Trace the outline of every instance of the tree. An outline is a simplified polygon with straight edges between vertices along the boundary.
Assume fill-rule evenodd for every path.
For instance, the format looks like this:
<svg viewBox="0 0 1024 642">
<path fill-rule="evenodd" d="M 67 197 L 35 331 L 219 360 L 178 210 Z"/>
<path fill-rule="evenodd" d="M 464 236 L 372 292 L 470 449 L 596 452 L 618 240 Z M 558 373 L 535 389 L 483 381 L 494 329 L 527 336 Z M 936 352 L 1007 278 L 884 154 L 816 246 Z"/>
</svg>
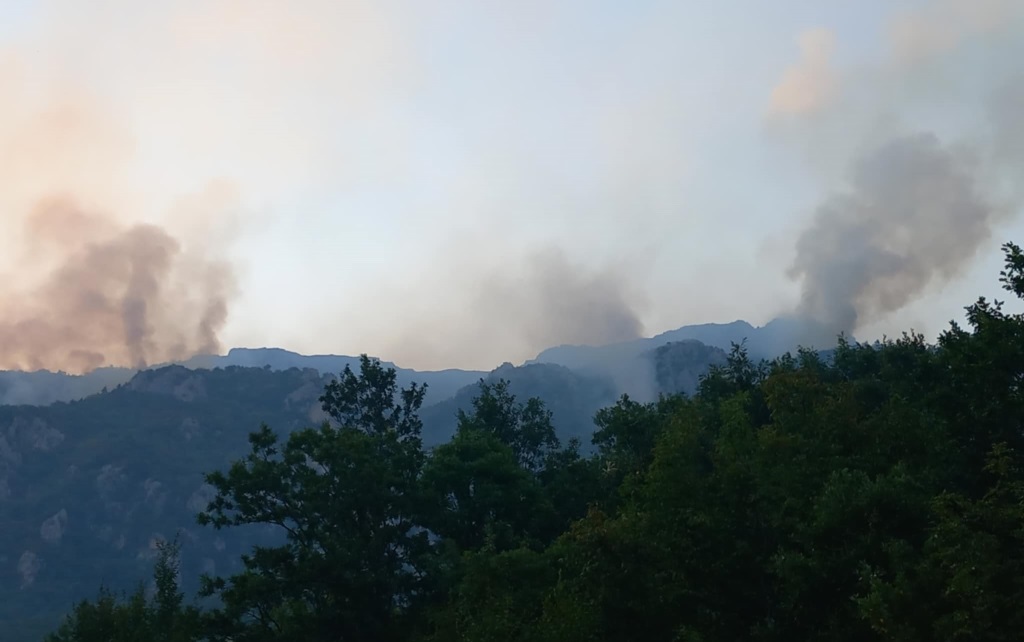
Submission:
<svg viewBox="0 0 1024 642">
<path fill-rule="evenodd" d="M 324 391 L 323 408 L 335 422 L 292 433 L 283 444 L 267 426 L 250 436 L 251 453 L 224 473 L 216 472 L 206 476 L 218 493 L 198 521 L 219 528 L 244 525 L 276 526 L 284 535 L 283 545 L 257 548 L 243 558 L 244 572 L 229 578 L 205 578 L 204 595 L 218 595 L 224 604 L 211 618 L 214 635 L 233 640 L 401 640 L 404 620 L 422 590 L 422 556 L 427 548 L 427 536 L 413 520 L 418 508 L 416 487 L 423 461 L 418 414 L 425 388 L 414 385 L 399 392 L 394 371 L 363 355 L 359 376 L 348 368 Z"/>
<path fill-rule="evenodd" d="M 737 345 L 725 365 L 707 373 L 694 397 L 672 396 L 644 405 L 625 398 L 595 416 L 594 457 L 583 457 L 574 441 L 562 449 L 554 435 L 551 413 L 536 399 L 518 403 L 505 382 L 482 385 L 451 441 L 423 454 L 418 415 L 423 388 L 397 389 L 395 371 L 362 356 L 358 375 L 347 368 L 321 397 L 331 422 L 292 434 L 283 442 L 266 426 L 250 437 L 252 452 L 225 472 L 207 476 L 219 493 L 199 519 L 214 526 L 273 526 L 284 543 L 254 548 L 239 575 L 205 582 L 223 603 L 204 620 L 206 637 L 228 640 L 521 640 L 525 641 L 686 640 L 953 642 L 1020 639 L 1024 579 L 1024 315 L 1006 313 L 1001 303 L 981 299 L 968 308 L 968 329 L 953 325 L 933 347 L 916 333 L 866 346 L 841 339 L 828 355 L 806 350 L 755 365 Z M 148 602 L 143 591 L 121 600 L 103 591 L 96 603 L 81 603 L 51 641 L 195 639 L 196 613 L 183 605 L 170 557 L 164 557 L 155 570 L 156 597 Z M 1024 251 L 1008 243 L 1001 279 L 1006 290 L 1024 299 Z"/>
<path fill-rule="evenodd" d="M 433 449 L 421 481 L 433 512 L 424 519 L 434 533 L 450 540 L 461 550 L 477 550 L 486 543 L 494 550 L 505 550 L 517 546 L 535 546 L 549 543 L 573 520 L 582 517 L 598 489 L 596 468 L 580 456 L 578 441 L 572 440 L 565 448 L 561 448 L 552 423 L 552 415 L 538 397 L 521 404 L 508 390 L 508 382 L 502 379 L 492 385 L 482 380 L 470 412 L 459 411 L 457 431 L 451 442 Z"/>
<path fill-rule="evenodd" d="M 552 416 L 539 398 L 531 398 L 524 404 L 518 402 L 508 389 L 509 383 L 504 379 L 492 384 L 480 379 L 478 395 L 472 400 L 473 411 L 468 413 L 460 409 L 458 413 L 458 428 L 463 431 L 475 430 L 491 433 L 510 448 L 520 466 L 533 472 L 541 470 L 548 454 L 558 449 L 559 445 L 552 422 Z"/>
<path fill-rule="evenodd" d="M 487 543 L 496 550 L 508 550 L 539 536 L 542 529 L 553 520 L 553 509 L 536 477 L 528 470 L 521 467 L 512 449 L 500 441 L 495 434 L 463 425 L 450 443 L 435 448 L 425 468 L 422 483 L 430 508 L 424 521 L 433 533 L 452 542 L 462 551 L 479 549 Z"/>
<path fill-rule="evenodd" d="M 557 579 L 557 571 L 548 554 L 524 548 L 498 552 L 488 547 L 479 551 L 467 553 L 460 558 L 458 580 L 442 602 L 429 615 L 431 630 L 426 639 L 431 641 L 490 642 L 496 640 L 512 642 L 543 642 L 557 638 L 544 637 L 544 630 L 541 620 L 545 596 L 550 587 Z"/>
<path fill-rule="evenodd" d="M 677 395 L 661 397 L 657 402 L 641 404 L 623 395 L 615 405 L 599 410 L 594 419 L 596 429 L 591 440 L 598 450 L 598 461 L 609 500 L 615 496 L 625 480 L 643 474 L 653 459 L 655 445 L 665 429 L 669 420 L 676 411 L 686 403 L 684 397 Z"/>
<path fill-rule="evenodd" d="M 46 638 L 47 642 L 189 642 L 200 639 L 199 611 L 194 607 L 184 605 L 177 578 L 180 546 L 175 542 L 160 542 L 153 575 L 155 590 L 151 598 L 147 600 L 145 587 L 140 585 L 132 594 L 120 597 L 102 587 L 95 601 L 81 601 L 57 630 Z"/>
</svg>

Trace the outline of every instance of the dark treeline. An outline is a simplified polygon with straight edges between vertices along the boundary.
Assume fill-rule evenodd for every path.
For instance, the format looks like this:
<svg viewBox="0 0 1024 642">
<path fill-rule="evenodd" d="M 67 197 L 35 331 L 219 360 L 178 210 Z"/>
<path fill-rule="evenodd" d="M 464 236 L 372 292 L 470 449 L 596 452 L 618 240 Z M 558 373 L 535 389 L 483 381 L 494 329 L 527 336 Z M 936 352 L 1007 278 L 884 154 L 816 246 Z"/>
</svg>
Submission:
<svg viewBox="0 0 1024 642">
<path fill-rule="evenodd" d="M 462 412 L 452 441 L 426 452 L 420 442 L 422 387 L 397 388 L 394 371 L 364 357 L 358 374 L 348 369 L 326 389 L 321 401 L 332 423 L 279 438 L 268 426 L 251 435 L 251 453 L 228 470 L 207 475 L 218 494 L 198 519 L 215 529 L 261 524 L 282 531 L 282 546 L 256 549 L 243 558 L 244 572 L 228 577 L 206 577 L 198 599 L 190 604 L 177 588 L 175 544 L 165 546 L 156 566 L 154 588 L 119 597 L 106 592 L 76 607 L 50 641 L 128 640 L 553 641 L 898 641 L 1018 640 L 1024 627 L 1024 317 L 983 298 L 968 308 L 968 328 L 952 325 L 933 346 L 916 334 L 869 347 L 841 342 L 827 358 L 810 351 L 756 364 L 737 346 L 726 364 L 705 375 L 695 396 L 669 396 L 647 405 L 624 398 L 596 415 L 595 455 L 581 456 L 579 443 L 558 443 L 548 411 L 537 400 L 517 401 L 502 383 L 483 384 L 470 412 Z M 1008 244 L 1002 284 L 1024 299 L 1024 253 Z"/>
</svg>

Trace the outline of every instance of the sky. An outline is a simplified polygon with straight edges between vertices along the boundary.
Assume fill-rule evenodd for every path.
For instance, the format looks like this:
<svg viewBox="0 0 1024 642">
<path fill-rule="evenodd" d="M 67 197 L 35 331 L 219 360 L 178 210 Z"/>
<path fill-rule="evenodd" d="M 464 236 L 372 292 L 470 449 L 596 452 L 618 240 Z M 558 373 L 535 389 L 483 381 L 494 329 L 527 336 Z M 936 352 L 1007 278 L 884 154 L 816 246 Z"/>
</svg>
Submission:
<svg viewBox="0 0 1024 642">
<path fill-rule="evenodd" d="M 505 361 L 520 363 L 553 344 L 615 342 L 691 324 L 744 319 L 756 325 L 795 311 L 849 327 L 863 341 L 913 328 L 932 337 L 979 295 L 999 296 L 1000 244 L 1024 238 L 1015 175 L 1024 147 L 1008 125 L 1024 72 L 1024 3 L 1014 0 L 829 0 L 611 1 L 188 0 L 4 1 L 0 15 L 0 367 L 83 370 L 100 365 L 140 364 L 233 347 L 277 346 L 304 353 L 373 354 L 409 368 L 491 368 Z M 937 194 L 926 209 L 907 203 L 905 215 L 888 210 L 921 190 Z M 938 172 L 921 178 L 919 160 Z M 961 177 L 965 192 L 943 189 Z"/>
</svg>

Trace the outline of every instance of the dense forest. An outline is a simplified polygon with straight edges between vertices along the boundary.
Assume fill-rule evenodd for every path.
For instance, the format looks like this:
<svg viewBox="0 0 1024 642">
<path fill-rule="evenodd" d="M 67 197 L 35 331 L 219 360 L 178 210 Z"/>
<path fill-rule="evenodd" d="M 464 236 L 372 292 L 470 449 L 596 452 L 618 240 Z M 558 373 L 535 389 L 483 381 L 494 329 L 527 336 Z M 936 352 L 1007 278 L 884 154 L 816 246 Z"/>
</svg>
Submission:
<svg viewBox="0 0 1024 642">
<path fill-rule="evenodd" d="M 265 422 L 284 438 L 293 431 L 317 425 L 327 417 L 318 398 L 346 364 L 359 371 L 360 357 L 327 357 L 341 367 L 296 368 L 322 359 L 284 353 L 285 361 L 259 362 L 259 358 L 281 356 L 280 351 L 259 350 L 242 354 L 254 358 L 250 363 L 194 369 L 178 365 L 142 370 L 109 390 L 76 401 L 40 406 L 0 406 L 0 598 L 0 621 L 5 622 L 4 642 L 39 641 L 74 604 L 95 594 L 98 581 L 114 592 L 129 591 L 150 572 L 159 541 L 178 537 L 182 542 L 180 589 L 191 595 L 198 590 L 202 573 L 228 575 L 242 569 L 241 555 L 257 544 L 280 543 L 282 530 L 255 526 L 217 530 L 196 525 L 196 515 L 216 493 L 203 474 L 225 469 L 248 452 L 247 434 Z M 583 454 L 590 455 L 594 414 L 625 392 L 610 375 L 619 373 L 540 362 L 515 366 L 507 363 L 489 373 L 478 372 L 457 389 L 452 384 L 470 374 L 462 371 L 412 373 L 395 368 L 398 388 L 416 381 L 428 385 L 420 411 L 422 445 L 428 450 L 450 440 L 456 431 L 459 410 L 470 411 L 481 381 L 502 385 L 519 399 L 539 398 L 550 413 L 556 434 L 563 442 L 578 436 Z M 656 400 L 658 393 L 693 392 L 710 365 L 725 363 L 727 352 L 691 339 L 664 344 L 652 351 L 642 344 L 618 361 L 649 395 L 636 401 Z"/>
<path fill-rule="evenodd" d="M 176 568 L 188 548 L 173 540 L 161 545 L 152 580 L 126 596 L 102 590 L 95 599 L 80 603 L 48 638 L 52 642 L 128 640 L 618 641 L 1017 640 L 1024 619 L 1024 349 L 1024 315 L 1007 312 L 1000 302 L 981 299 L 967 309 L 967 326 L 951 325 L 932 346 L 916 333 L 870 346 L 841 340 L 827 355 L 805 350 L 769 361 L 753 360 L 741 344 L 700 380 L 696 391 L 641 404 L 626 397 L 596 413 L 591 448 L 574 440 L 561 444 L 544 403 L 514 397 L 502 382 L 483 382 L 450 441 L 426 449 L 421 442 L 423 387 L 398 387 L 395 372 L 368 358 L 326 385 L 320 400 L 331 421 L 281 437 L 267 425 L 250 434 L 248 455 L 206 477 L 217 493 L 197 519 L 209 529 L 266 528 L 281 532 L 280 544 L 254 548 L 242 557 L 239 573 L 204 577 L 198 596 L 183 596 Z M 1008 243 L 1002 285 L 1024 300 L 1024 252 Z"/>
</svg>

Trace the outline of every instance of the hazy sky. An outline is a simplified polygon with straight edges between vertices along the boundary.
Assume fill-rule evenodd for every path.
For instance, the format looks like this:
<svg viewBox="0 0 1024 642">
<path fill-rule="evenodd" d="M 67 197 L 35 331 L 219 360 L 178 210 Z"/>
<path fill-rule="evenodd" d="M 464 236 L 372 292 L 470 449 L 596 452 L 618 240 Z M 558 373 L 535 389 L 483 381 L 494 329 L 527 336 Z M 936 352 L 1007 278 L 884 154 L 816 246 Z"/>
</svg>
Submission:
<svg viewBox="0 0 1024 642">
<path fill-rule="evenodd" d="M 866 148 L 893 135 L 925 130 L 952 146 L 985 138 L 993 96 L 1024 85 L 1024 3 L 1019 0 L 761 0 L 675 1 L 237 0 L 147 1 L 6 0 L 0 4 L 0 269 L 12 329 L 62 262 L 63 252 L 26 251 L 25 223 L 44 198 L 72 198 L 78 209 L 120 226 L 153 222 L 181 244 L 176 292 L 190 289 L 189 267 L 223 262 L 235 276 L 213 288 L 230 302 L 220 338 L 222 347 L 273 345 L 307 353 L 372 353 L 412 368 L 493 367 L 504 361 L 521 362 L 553 343 L 611 341 L 697 323 L 745 319 L 758 325 L 801 305 L 801 272 L 793 272 L 798 240 L 829 195 L 846 189 L 852 167 Z M 999 244 L 1024 237 L 1013 186 L 997 180 L 1009 163 L 984 177 L 1007 191 L 991 198 L 1006 204 L 953 263 L 926 273 L 898 305 L 880 305 L 859 317 L 857 335 L 863 340 L 913 327 L 933 335 L 979 294 L 998 294 Z M 1018 161 L 1024 145 L 998 137 L 983 144 Z M 180 346 L 153 355 L 206 346 L 199 339 L 179 338 Z"/>
</svg>

